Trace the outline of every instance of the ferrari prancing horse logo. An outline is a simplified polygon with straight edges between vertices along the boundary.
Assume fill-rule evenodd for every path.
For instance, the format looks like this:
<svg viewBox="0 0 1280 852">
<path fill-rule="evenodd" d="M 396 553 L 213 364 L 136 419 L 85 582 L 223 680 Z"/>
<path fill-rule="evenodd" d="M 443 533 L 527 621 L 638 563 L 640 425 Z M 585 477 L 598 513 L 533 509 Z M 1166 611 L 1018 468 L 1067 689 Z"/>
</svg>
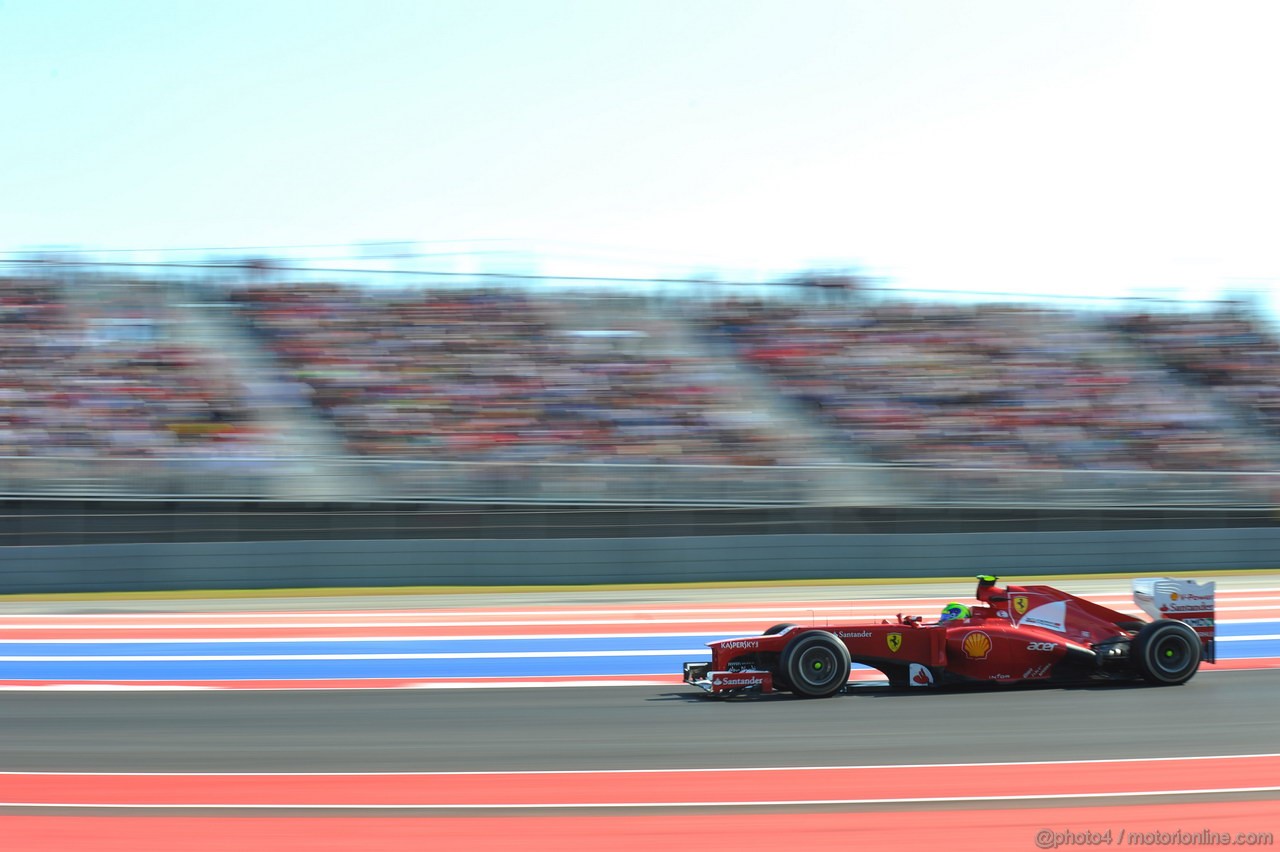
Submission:
<svg viewBox="0 0 1280 852">
<path fill-rule="evenodd" d="M 900 648 L 902 644 L 902 634 L 897 632 L 892 632 L 887 634 L 886 639 L 889 650 L 896 653 Z"/>
<path fill-rule="evenodd" d="M 1029 604 L 1027 596 L 1014 596 L 1012 599 L 1012 605 L 1015 612 L 1020 616 L 1027 612 Z"/>
</svg>

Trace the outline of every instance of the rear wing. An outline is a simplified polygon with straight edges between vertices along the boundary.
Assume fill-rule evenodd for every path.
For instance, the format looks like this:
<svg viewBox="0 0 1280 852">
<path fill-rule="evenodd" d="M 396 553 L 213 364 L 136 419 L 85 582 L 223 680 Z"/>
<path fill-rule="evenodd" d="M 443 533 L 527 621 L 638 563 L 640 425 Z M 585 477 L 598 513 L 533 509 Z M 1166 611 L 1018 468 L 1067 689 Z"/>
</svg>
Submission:
<svg viewBox="0 0 1280 852">
<path fill-rule="evenodd" d="M 1204 661 L 1211 663 L 1215 662 L 1215 623 L 1214 582 L 1201 584 L 1191 580 L 1168 578 L 1142 578 L 1133 580 L 1133 599 L 1140 608 L 1154 619 L 1170 619 L 1180 621 L 1193 628 L 1200 638 L 1204 649 Z"/>
</svg>

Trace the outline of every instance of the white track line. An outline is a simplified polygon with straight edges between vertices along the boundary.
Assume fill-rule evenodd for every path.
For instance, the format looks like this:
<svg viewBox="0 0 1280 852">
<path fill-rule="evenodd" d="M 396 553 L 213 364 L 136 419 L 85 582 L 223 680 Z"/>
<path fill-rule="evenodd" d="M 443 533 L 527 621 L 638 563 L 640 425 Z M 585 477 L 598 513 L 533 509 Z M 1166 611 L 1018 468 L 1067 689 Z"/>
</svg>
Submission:
<svg viewBox="0 0 1280 852">
<path fill-rule="evenodd" d="M 355 636 L 329 635 L 314 637 L 294 637 L 270 634 L 251 637 L 193 637 L 176 634 L 172 637 L 88 638 L 6 638 L 0 639 L 0 649 L 13 645 L 78 645 L 101 644 L 108 645 L 131 644 L 271 644 L 282 643 L 441 642 L 534 640 L 539 641 L 572 640 L 696 638 L 712 635 L 721 638 L 738 638 L 718 632 L 697 631 L 692 632 L 613 633 L 502 634 L 359 635 Z M 1219 630 L 1224 625 L 1264 624 L 1280 623 L 1279 618 L 1217 620 Z M 820 625 L 797 624 L 802 628 L 822 629 Z M 1263 637 L 1243 636 L 1236 639 L 1262 638 Z"/>
<path fill-rule="evenodd" d="M 1222 760 L 1267 759 L 1280 757 L 1280 752 L 1257 753 L 1078 759 L 925 763 L 811 765 L 791 766 L 713 767 L 637 768 L 493 771 L 479 770 L 435 771 L 239 772 L 226 771 L 214 772 L 148 771 L 120 772 L 59 770 L 0 770 L 0 776 L 135 777 L 209 777 L 213 778 L 230 777 L 261 778 L 288 777 L 373 777 L 536 776 L 617 775 L 734 773 L 764 773 L 896 769 L 930 769 L 996 767 L 1060 766 Z"/>
<path fill-rule="evenodd" d="M 172 618 L 178 615 L 212 619 L 244 618 L 249 619 L 288 617 L 294 618 L 323 617 L 347 618 L 387 616 L 434 617 L 496 617 L 534 613 L 547 616 L 602 615 L 630 616 L 647 613 L 686 614 L 738 612 L 746 614 L 773 614 L 818 608 L 824 610 L 841 610 L 930 605 L 964 597 L 961 593 L 947 597 L 938 597 L 903 599 L 882 599 L 872 598 L 853 600 L 843 603 L 830 600 L 814 601 L 777 601 L 762 605 L 745 604 L 741 610 L 724 605 L 716 607 L 683 607 L 667 603 L 652 607 L 641 605 L 625 608 L 598 608 L 546 609 L 534 607 L 482 610 L 464 608 L 397 610 L 334 610 L 247 612 L 222 612 L 192 611 L 179 614 L 171 612 L 105 613 L 83 614 L 85 618 L 116 620 L 129 618 L 150 619 Z M 1217 598 L 1242 597 L 1247 601 L 1280 601 L 1280 595 L 1256 595 L 1251 592 L 1278 592 L 1275 588 L 1254 590 L 1232 589 L 1230 593 L 1218 592 Z M 6 613 L 3 619 L 49 619 L 78 617 L 64 613 Z M 1132 605 L 1132 596 L 1102 595 L 1082 595 L 1092 602 Z"/>
<path fill-rule="evenodd" d="M 302 686 L 221 686 L 227 682 L 243 684 L 266 680 L 274 684 L 291 679 L 273 678 L 216 678 L 202 679 L 199 685 L 186 681 L 164 682 L 150 681 L 41 683 L 15 685 L 0 681 L 0 692 L 104 692 L 204 690 L 223 693 L 244 692 L 288 692 L 398 690 L 440 690 L 590 688 L 641 686 L 650 687 L 676 687 L 684 685 L 655 674 L 648 677 L 641 675 L 626 679 L 556 681 L 510 681 L 497 678 L 453 681 L 447 680 L 416 680 L 412 678 L 353 677 L 341 678 L 308 678 L 301 681 Z M 1202 670 L 1198 675 L 1211 677 L 1234 672 L 1275 671 L 1275 666 L 1258 665 L 1237 667 L 1227 669 L 1214 667 Z M 878 683 L 889 684 L 883 675 L 870 668 L 854 669 L 854 676 L 864 672 L 867 677 L 856 677 L 850 682 L 861 684 Z M 405 681 L 394 686 L 369 686 L 351 685 L 357 681 Z M 319 683 L 326 681 L 342 681 L 342 686 Z"/>
<path fill-rule="evenodd" d="M 734 610 L 720 610 L 718 617 L 666 617 L 656 618 L 652 612 L 636 612 L 625 618 L 591 618 L 587 619 L 543 618 L 524 618 L 508 620 L 432 620 L 422 617 L 408 621 L 355 621 L 348 619 L 329 621 L 290 621 L 244 624 L 238 623 L 209 623 L 198 620 L 203 616 L 192 614 L 189 619 L 168 613 L 169 623 L 118 624 L 66 623 L 53 624 L 7 623 L 0 617 L 0 630 L 106 630 L 129 629 L 146 630 L 169 629 L 264 629 L 340 628 L 430 627 L 445 628 L 468 627 L 585 626 L 625 625 L 634 627 L 638 623 L 657 625 L 702 624 L 732 624 L 760 618 L 789 618 L 801 622 L 833 621 L 853 616 L 863 619 L 887 619 L 897 616 L 880 608 L 856 612 L 850 609 L 827 609 L 818 610 L 777 609 L 760 615 Z M 1246 605 L 1242 606 L 1217 606 L 1215 612 L 1280 611 L 1280 605 L 1267 606 Z M 96 620 L 103 616 L 85 616 Z M 687 615 L 672 612 L 671 616 Z M 539 616 L 549 615 L 538 611 Z"/>
<path fill-rule="evenodd" d="M 480 659 L 527 658 L 630 657 L 684 655 L 703 655 L 709 653 L 704 647 L 691 649 L 593 650 L 462 652 L 308 654 L 180 655 L 0 655 L 0 662 L 77 662 L 98 661 L 119 662 L 134 661 L 157 662 L 165 661 L 268 660 L 331 660 Z M 1280 640 L 1280 634 L 1262 634 L 1258 635 L 1215 637 L 1216 642 L 1244 642 Z M 117 642 L 102 642 L 109 645 L 128 644 Z M 81 644 L 99 644 L 96 639 Z M 191 642 L 187 644 L 212 644 L 208 641 L 203 643 Z M 308 640 L 316 642 L 336 640 Z"/>
<path fill-rule="evenodd" d="M 78 803 L 0 802 L 0 808 L 127 809 L 131 810 L 152 809 L 230 810 L 234 809 L 277 810 L 526 810 L 693 808 L 724 808 L 790 806 L 959 803 L 979 803 L 1013 801 L 1046 801 L 1070 799 L 1161 797 L 1269 792 L 1280 792 L 1280 786 L 1245 787 L 1019 795 L 822 799 L 644 802 L 498 803 L 471 803 L 449 804 L 432 803 L 388 804 L 311 803 L 303 804 L 257 803 L 173 803 L 159 804 L 137 803 Z"/>
<path fill-rule="evenodd" d="M 0 638 L 0 648 L 10 645 L 44 645 L 216 643 L 220 644 L 297 642 L 306 643 L 331 642 L 408 642 L 431 641 L 436 642 L 538 640 L 648 639 L 669 638 L 697 638 L 709 635 L 728 638 L 718 631 L 703 630 L 672 632 L 628 632 L 513 634 L 509 633 L 483 634 L 458 634 L 446 633 L 403 635 L 359 635 L 353 636 L 333 635 L 296 637 L 266 634 L 250 637 L 193 637 L 176 634 L 172 637 L 139 637 L 115 638 L 110 636 L 97 638 Z M 1218 628 L 1227 625 L 1267 624 L 1280 622 L 1280 613 L 1274 618 L 1218 619 Z M 184 626 L 173 628 L 181 631 L 202 630 L 204 626 Z M 813 625 L 797 622 L 797 626 L 804 628 L 820 628 L 824 625 Z M 251 625 L 241 629 L 258 630 L 263 625 Z M 756 628 L 760 625 L 743 625 Z"/>
<path fill-rule="evenodd" d="M 524 651 L 434 653 L 338 654 L 266 654 L 244 655 L 136 655 L 38 656 L 0 656 L 0 662 L 158 662 L 181 661 L 356 660 L 437 660 L 470 659 L 626 657 L 707 655 L 707 648 L 688 649 L 601 650 L 542 652 Z"/>
<path fill-rule="evenodd" d="M 440 642 L 558 640 L 629 639 L 696 638 L 714 635 L 720 638 L 734 638 L 719 632 L 698 631 L 693 632 L 615 633 L 511 634 L 476 634 L 472 635 L 430 634 L 408 636 L 380 635 L 303 637 L 269 634 L 252 637 L 188 637 L 177 635 L 172 638 L 159 637 L 125 638 L 66 638 L 46 639 L 40 638 L 0 639 L 0 649 L 12 645 L 76 645 L 99 644 L 109 645 L 132 644 L 196 644 L 277 643 L 392 642 Z M 1279 618 L 1259 620 L 1263 623 L 1280 622 Z"/>
</svg>

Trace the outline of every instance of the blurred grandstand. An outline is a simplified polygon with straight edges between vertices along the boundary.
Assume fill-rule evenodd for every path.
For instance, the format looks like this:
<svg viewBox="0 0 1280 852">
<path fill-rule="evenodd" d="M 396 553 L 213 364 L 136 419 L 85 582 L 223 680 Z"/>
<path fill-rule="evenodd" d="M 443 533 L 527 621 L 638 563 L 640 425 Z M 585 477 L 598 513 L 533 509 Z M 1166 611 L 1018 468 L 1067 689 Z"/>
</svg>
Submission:
<svg viewBox="0 0 1280 852">
<path fill-rule="evenodd" d="M 30 264 L 0 280 L 0 494 L 11 497 L 229 498 L 346 501 L 402 500 L 492 503 L 893 506 L 1271 506 L 1280 463 L 1280 344 L 1261 318 L 1233 305 L 1194 312 L 1173 303 L 1159 311 L 926 301 L 866 288 L 848 276 L 798 276 L 739 288 L 689 282 L 669 289 L 491 274 L 382 285 L 334 282 L 257 260 L 180 275 L 172 266 L 137 271 L 56 261 Z"/>
</svg>

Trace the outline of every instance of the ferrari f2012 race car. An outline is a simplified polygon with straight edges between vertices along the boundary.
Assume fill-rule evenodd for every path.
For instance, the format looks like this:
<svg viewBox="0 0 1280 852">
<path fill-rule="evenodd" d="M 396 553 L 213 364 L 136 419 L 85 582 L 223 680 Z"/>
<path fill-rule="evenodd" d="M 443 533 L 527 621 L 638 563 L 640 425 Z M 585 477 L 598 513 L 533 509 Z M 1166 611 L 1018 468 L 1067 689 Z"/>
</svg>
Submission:
<svg viewBox="0 0 1280 852">
<path fill-rule="evenodd" d="M 777 624 L 760 635 L 710 642 L 712 661 L 684 663 L 684 681 L 715 695 L 788 691 L 800 697 L 823 698 L 844 690 L 855 662 L 881 671 L 894 687 L 927 687 L 966 682 L 1078 682 L 1102 679 L 1137 680 L 1157 685 L 1177 685 L 1191 679 L 1202 662 L 1214 663 L 1214 584 L 1164 577 L 1133 580 L 1134 601 L 1154 620 L 1143 621 L 1046 585 L 998 587 L 996 576 L 978 576 L 977 606 L 950 605 L 937 622 L 899 614 L 895 621 L 833 624 L 820 627 Z"/>
</svg>

